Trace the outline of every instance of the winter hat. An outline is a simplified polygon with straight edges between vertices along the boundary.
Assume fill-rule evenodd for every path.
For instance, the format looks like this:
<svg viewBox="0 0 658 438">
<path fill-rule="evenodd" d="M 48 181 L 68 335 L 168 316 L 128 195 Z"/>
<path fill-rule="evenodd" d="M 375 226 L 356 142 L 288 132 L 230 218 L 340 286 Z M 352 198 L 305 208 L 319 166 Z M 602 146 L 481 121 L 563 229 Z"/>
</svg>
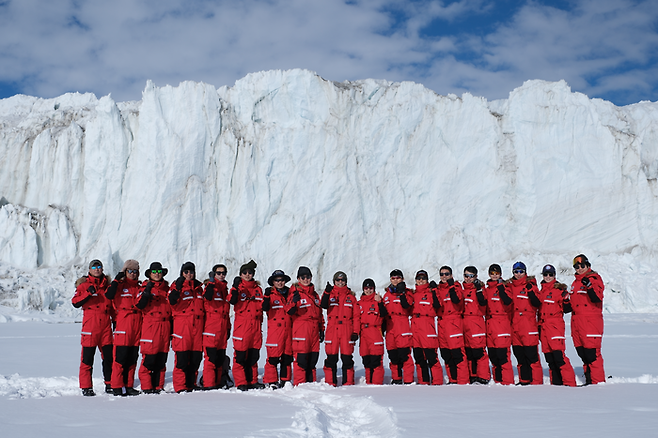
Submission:
<svg viewBox="0 0 658 438">
<path fill-rule="evenodd" d="M 292 279 L 287 275 L 285 274 L 283 270 L 275 270 L 272 274 L 268 279 L 267 281 L 270 286 L 273 286 L 273 283 L 276 278 L 283 278 L 283 279 L 286 283 L 290 281 Z"/>
<path fill-rule="evenodd" d="M 554 277 L 556 274 L 556 270 L 554 266 L 549 264 L 548 264 L 544 266 L 542 270 L 542 274 L 552 274 Z"/>
<path fill-rule="evenodd" d="M 145 274 L 147 278 L 150 278 L 151 271 L 154 270 L 162 270 L 162 273 L 163 277 L 167 275 L 168 271 L 168 269 L 164 268 L 160 262 L 152 262 L 150 265 L 148 270 L 146 270 Z"/>
<path fill-rule="evenodd" d="M 476 267 L 474 266 L 468 266 L 464 268 L 464 272 L 469 272 L 477 275 L 478 273 L 478 271 Z"/>
<path fill-rule="evenodd" d="M 140 268 L 138 261 L 137 261 L 133 259 L 129 259 L 125 261 L 123 266 L 122 271 L 125 272 L 129 269 L 134 270 L 139 270 Z"/>
<path fill-rule="evenodd" d="M 252 260 L 251 259 L 248 263 L 244 264 L 240 267 L 239 273 L 242 274 L 246 272 L 250 271 L 255 274 L 255 270 L 257 266 L 256 262 Z"/>
<path fill-rule="evenodd" d="M 188 261 L 183 264 L 180 271 L 180 276 L 182 276 L 184 271 L 191 271 L 195 273 L 196 271 L 194 263 Z"/>
<path fill-rule="evenodd" d="M 428 279 L 428 273 L 424 270 L 420 270 L 416 273 L 415 278 L 417 280 L 423 278 Z"/>
<path fill-rule="evenodd" d="M 364 280 L 362 285 L 362 289 L 366 290 L 366 287 L 375 289 L 374 288 L 376 287 L 375 284 L 374 280 L 373 280 L 369 278 Z"/>
<path fill-rule="evenodd" d="M 101 261 L 97 259 L 93 259 L 89 264 L 89 267 L 90 269 L 95 267 L 99 267 L 103 268 L 103 265 Z"/>
<path fill-rule="evenodd" d="M 580 254 L 573 259 L 573 263 L 574 267 L 577 263 L 580 263 L 585 265 L 588 267 L 592 266 L 591 265 L 587 257 L 583 254 Z"/>
<path fill-rule="evenodd" d="M 526 265 L 522 262 L 518 261 L 513 266 L 513 267 L 512 271 L 516 270 L 520 270 L 527 271 Z"/>
<path fill-rule="evenodd" d="M 500 275 L 502 274 L 502 269 L 500 265 L 496 264 L 492 264 L 488 269 L 488 272 L 489 274 L 496 273 Z"/>
<path fill-rule="evenodd" d="M 390 277 L 401 277 L 403 280 L 404 278 L 402 271 L 398 269 L 394 269 L 390 274 Z"/>
<path fill-rule="evenodd" d="M 309 268 L 304 266 L 300 266 L 297 273 L 297 278 L 301 278 L 303 276 L 307 276 L 312 277 L 312 274 L 310 269 Z"/>
<path fill-rule="evenodd" d="M 338 271 L 334 274 L 333 279 L 334 284 L 337 280 L 343 280 L 347 282 L 347 276 L 344 272 L 340 271 Z"/>
</svg>

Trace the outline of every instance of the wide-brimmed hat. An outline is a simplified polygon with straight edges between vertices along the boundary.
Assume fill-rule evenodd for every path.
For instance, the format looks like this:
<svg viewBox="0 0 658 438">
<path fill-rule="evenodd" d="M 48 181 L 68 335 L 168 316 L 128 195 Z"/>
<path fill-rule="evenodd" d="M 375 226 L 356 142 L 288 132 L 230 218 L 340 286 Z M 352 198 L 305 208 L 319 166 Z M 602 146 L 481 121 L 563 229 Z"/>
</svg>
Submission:
<svg viewBox="0 0 658 438">
<path fill-rule="evenodd" d="M 147 278 L 150 278 L 151 271 L 154 270 L 162 270 L 163 272 L 163 277 L 167 275 L 168 271 L 168 269 L 167 268 L 163 268 L 162 264 L 159 262 L 152 262 L 149 267 L 150 268 L 146 270 L 145 274 Z"/>
<path fill-rule="evenodd" d="M 282 270 L 275 270 L 272 274 L 268 279 L 267 281 L 270 286 L 273 286 L 273 283 L 276 278 L 282 278 L 286 283 L 290 281 L 292 279 Z"/>
</svg>

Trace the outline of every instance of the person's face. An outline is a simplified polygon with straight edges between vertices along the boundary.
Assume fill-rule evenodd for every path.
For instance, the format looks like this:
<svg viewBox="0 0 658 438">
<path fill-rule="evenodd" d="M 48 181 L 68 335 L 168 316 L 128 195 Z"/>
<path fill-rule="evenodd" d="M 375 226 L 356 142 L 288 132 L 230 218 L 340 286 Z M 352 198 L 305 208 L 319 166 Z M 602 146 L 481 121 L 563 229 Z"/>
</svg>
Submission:
<svg viewBox="0 0 658 438">
<path fill-rule="evenodd" d="M 489 275 L 491 280 L 497 281 L 501 278 L 501 274 L 497 272 L 490 272 Z"/>
<path fill-rule="evenodd" d="M 342 287 L 346 286 L 346 280 L 342 278 L 339 278 L 334 282 L 335 286 Z"/>
<path fill-rule="evenodd" d="M 100 266 L 95 266 L 90 268 L 89 269 L 89 274 L 94 277 L 98 278 L 102 276 L 103 274 L 103 268 Z"/>
<path fill-rule="evenodd" d="M 187 270 L 183 271 L 183 277 L 184 277 L 186 281 L 190 281 L 194 279 L 195 277 L 195 271 L 190 270 Z"/>
<path fill-rule="evenodd" d="M 363 292 L 363 294 L 367 296 L 372 295 L 375 291 L 376 290 L 372 287 L 364 287 Z"/>
<path fill-rule="evenodd" d="M 153 281 L 161 281 L 163 278 L 163 271 L 161 270 L 151 270 L 149 278 Z"/>
<path fill-rule="evenodd" d="M 138 279 L 139 275 L 139 270 L 127 269 L 126 272 L 126 277 L 131 280 L 134 281 Z"/>
<path fill-rule="evenodd" d="M 473 273 L 474 272 L 465 271 L 464 274 L 464 282 L 467 283 L 473 283 L 477 278 L 477 274 Z"/>
<path fill-rule="evenodd" d="M 276 289 L 283 289 L 285 286 L 285 280 L 282 278 L 277 278 L 273 279 L 273 284 Z"/>
<path fill-rule="evenodd" d="M 555 276 L 551 273 L 544 273 L 543 275 L 542 273 L 543 279 L 544 281 L 548 283 L 553 281 L 555 280 Z"/>
<path fill-rule="evenodd" d="M 415 281 L 416 285 L 424 285 L 428 283 L 428 281 L 427 277 L 421 276 L 423 277 L 416 278 Z"/>
<path fill-rule="evenodd" d="M 513 271 L 513 275 L 516 280 L 521 279 L 526 276 L 526 271 L 521 269 L 516 269 Z"/>
<path fill-rule="evenodd" d="M 582 275 L 586 273 L 588 269 L 587 265 L 586 265 L 582 263 L 576 263 L 574 266 L 575 271 L 577 275 Z"/>
<path fill-rule="evenodd" d="M 390 281 L 393 286 L 396 286 L 403 281 L 403 278 L 400 276 L 392 276 L 394 277 L 390 277 Z"/>
<path fill-rule="evenodd" d="M 255 272 L 250 270 L 248 270 L 241 273 L 241 279 L 244 281 L 252 281 L 254 276 Z"/>
<path fill-rule="evenodd" d="M 307 275 L 303 275 L 299 277 L 298 276 L 298 280 L 301 285 L 305 287 L 309 286 L 311 284 L 312 280 L 312 276 Z"/>
<path fill-rule="evenodd" d="M 451 272 L 447 270 L 441 270 L 440 273 L 440 281 L 441 283 L 445 283 L 449 280 L 453 278 Z"/>
<path fill-rule="evenodd" d="M 225 280 L 226 274 L 227 276 L 227 271 L 223 268 L 220 267 L 215 270 L 215 273 L 216 277 L 220 280 Z"/>
</svg>

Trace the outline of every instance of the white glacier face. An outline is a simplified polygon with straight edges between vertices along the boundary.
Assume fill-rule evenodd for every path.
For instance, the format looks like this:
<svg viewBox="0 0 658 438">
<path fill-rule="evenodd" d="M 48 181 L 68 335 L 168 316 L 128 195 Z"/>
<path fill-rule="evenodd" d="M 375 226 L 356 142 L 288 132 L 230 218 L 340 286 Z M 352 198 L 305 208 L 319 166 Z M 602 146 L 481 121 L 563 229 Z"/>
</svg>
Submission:
<svg viewBox="0 0 658 438">
<path fill-rule="evenodd" d="M 528 81 L 506 100 L 492 101 L 470 95 L 440 96 L 418 84 L 367 80 L 334 84 L 304 70 L 251 73 L 230 88 L 190 82 L 159 88 L 148 82 L 140 102 L 115 103 L 110 96 L 68 94 L 51 100 L 17 95 L 0 101 L 0 198 L 0 264 L 21 270 L 36 290 L 48 281 L 38 272 L 84 265 L 92 258 L 100 258 L 112 276 L 128 257 L 140 260 L 143 272 L 151 261 L 163 261 L 174 279 L 183 261 L 195 261 L 200 276 L 216 263 L 225 262 L 233 275 L 239 265 L 252 258 L 259 263 L 257 277 L 264 282 L 271 271 L 280 267 L 294 276 L 299 265 L 310 266 L 320 287 L 338 270 L 347 271 L 352 288 L 359 291 L 363 278 L 373 277 L 381 289 L 392 268 L 402 268 L 410 283 L 416 270 L 424 268 L 434 277 L 442 264 L 451 265 L 458 274 L 469 263 L 479 267 L 483 278 L 490 263 L 501 263 L 508 274 L 514 261 L 522 258 L 535 275 L 546 262 L 557 266 L 559 281 L 571 282 L 571 258 L 585 252 L 608 285 L 605 307 L 609 311 L 658 311 L 658 291 L 653 280 L 658 272 L 658 105 L 647 101 L 621 108 L 571 91 L 565 82 Z M 70 297 L 73 287 L 60 293 Z"/>
</svg>

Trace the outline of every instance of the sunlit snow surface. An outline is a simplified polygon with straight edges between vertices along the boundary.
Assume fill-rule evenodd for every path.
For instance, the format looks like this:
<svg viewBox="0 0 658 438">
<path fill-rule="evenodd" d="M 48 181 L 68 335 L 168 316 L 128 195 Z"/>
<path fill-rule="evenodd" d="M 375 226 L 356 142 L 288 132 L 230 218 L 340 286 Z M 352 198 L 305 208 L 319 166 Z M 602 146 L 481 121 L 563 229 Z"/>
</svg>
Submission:
<svg viewBox="0 0 658 438">
<path fill-rule="evenodd" d="M 493 384 L 486 386 L 366 386 L 360 358 L 356 357 L 357 386 L 346 388 L 333 388 L 321 383 L 242 393 L 235 389 L 175 395 L 171 381 L 172 353 L 167 367 L 166 394 L 121 398 L 104 394 L 97 353 L 94 383 L 98 397 L 83 398 L 78 388 L 77 375 L 79 360 L 79 324 L 34 322 L 0 323 L 0 424 L 3 436 L 116 436 L 119 431 L 132 435 L 171 437 L 194 434 L 198 436 L 319 437 L 500 436 L 594 436 L 598 437 L 653 436 L 658 425 L 658 318 L 655 314 L 618 314 L 606 316 L 603 354 L 608 382 L 595 386 L 572 388 L 547 386 L 509 387 Z M 578 381 L 583 381 L 581 364 L 568 338 L 567 353 L 575 367 Z M 548 368 L 543 360 L 544 380 L 548 384 Z M 264 358 L 260 358 L 259 371 L 262 378 Z M 387 368 L 386 381 L 391 377 Z"/>
<path fill-rule="evenodd" d="M 572 92 L 565 82 L 528 81 L 503 100 L 491 102 L 469 94 L 440 96 L 418 84 L 371 80 L 335 83 L 303 70 L 251 73 L 229 88 L 185 81 L 177 87 L 146 85 L 141 101 L 117 103 L 109 96 L 67 94 L 50 100 L 18 95 L 0 102 L 0 303 L 23 311 L 35 309 L 79 319 L 81 315 L 68 306 L 73 282 L 92 258 L 101 259 L 112 276 L 128 257 L 140 260 L 143 272 L 150 261 L 161 260 L 174 278 L 183 261 L 193 260 L 203 274 L 215 263 L 226 262 L 232 277 L 239 265 L 252 258 L 260 264 L 256 277 L 263 283 L 271 271 L 281 268 L 293 274 L 301 264 L 312 268 L 317 286 L 323 285 L 338 270 L 344 270 L 357 290 L 365 277 L 373 277 L 381 289 L 391 269 L 400 268 L 409 276 L 422 267 L 434 277 L 443 263 L 460 270 L 471 263 L 483 270 L 491 263 L 501 263 L 507 276 L 514 261 L 522 258 L 535 275 L 546 262 L 556 265 L 560 280 L 570 282 L 571 261 L 577 253 L 586 253 L 607 284 L 605 312 L 656 312 L 658 308 L 658 105 L 647 101 L 623 107 Z"/>
</svg>

